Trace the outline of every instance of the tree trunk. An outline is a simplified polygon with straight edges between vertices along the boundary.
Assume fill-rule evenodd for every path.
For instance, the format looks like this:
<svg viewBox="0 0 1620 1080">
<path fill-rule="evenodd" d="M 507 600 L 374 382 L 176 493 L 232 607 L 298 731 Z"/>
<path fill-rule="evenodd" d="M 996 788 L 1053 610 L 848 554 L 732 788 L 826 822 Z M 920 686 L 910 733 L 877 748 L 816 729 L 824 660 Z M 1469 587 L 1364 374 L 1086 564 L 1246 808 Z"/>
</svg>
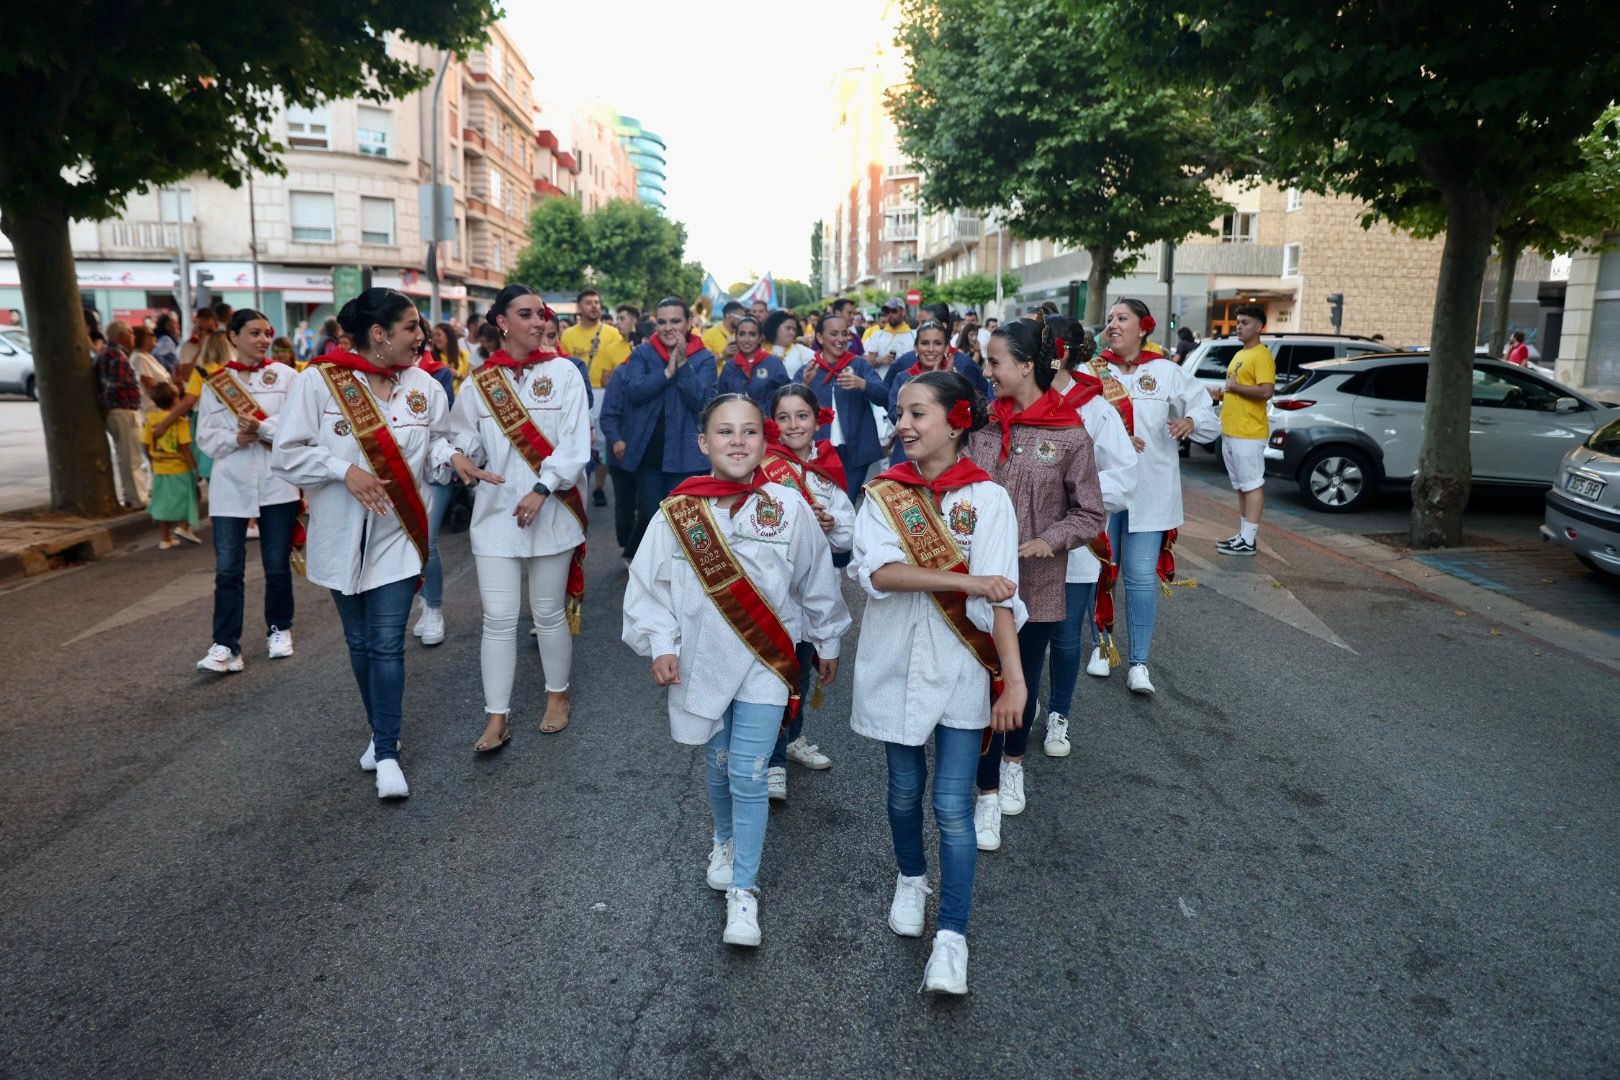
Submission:
<svg viewBox="0 0 1620 1080">
<path fill-rule="evenodd" d="M 1522 252 L 1522 244 L 1514 239 L 1501 243 L 1499 251 L 1499 269 L 1493 313 L 1493 319 L 1489 346 L 1493 357 L 1501 358 L 1505 351 L 1508 332 L 1512 289 L 1516 273 L 1516 266 Z"/>
<path fill-rule="evenodd" d="M 110 515 L 119 511 L 107 435 L 98 403 L 66 214 L 60 207 L 35 203 L 24 209 L 6 206 L 0 213 L 0 226 L 13 243 L 35 362 L 35 371 L 50 480 L 52 509 L 89 517 Z"/>
<path fill-rule="evenodd" d="M 1472 368 L 1482 287 L 1501 207 L 1476 188 L 1458 186 L 1443 191 L 1446 208 L 1446 235 L 1435 294 L 1422 449 L 1412 491 L 1413 506 L 1410 538 L 1414 549 L 1450 546 L 1460 543 L 1462 519 L 1471 489 L 1470 434 Z"/>
<path fill-rule="evenodd" d="M 1087 295 L 1084 320 L 1086 326 L 1096 328 L 1105 321 L 1108 308 L 1107 290 L 1115 263 L 1115 252 L 1111 246 L 1093 246 L 1086 249 L 1091 260 L 1087 281 Z"/>
</svg>

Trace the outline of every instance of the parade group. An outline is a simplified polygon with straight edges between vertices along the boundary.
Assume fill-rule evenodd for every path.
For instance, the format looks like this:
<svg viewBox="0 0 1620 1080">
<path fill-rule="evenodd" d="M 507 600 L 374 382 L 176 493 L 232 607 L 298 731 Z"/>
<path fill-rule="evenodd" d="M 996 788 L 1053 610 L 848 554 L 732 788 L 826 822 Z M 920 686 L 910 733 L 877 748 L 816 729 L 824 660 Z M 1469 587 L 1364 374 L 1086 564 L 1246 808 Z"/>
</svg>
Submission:
<svg viewBox="0 0 1620 1080">
<path fill-rule="evenodd" d="M 462 375 L 407 295 L 376 287 L 347 302 L 337 317 L 343 336 L 301 370 L 272 356 L 273 329 L 262 313 L 237 309 L 197 356 L 185 393 L 165 393 L 145 432 L 154 478 L 151 513 L 181 531 L 197 510 L 190 477 L 205 462 L 217 565 L 212 644 L 199 669 L 241 672 L 245 543 L 255 526 L 264 567 L 268 657 L 292 655 L 293 573 L 332 592 L 372 736 L 360 760 L 384 800 L 409 794 L 400 759 L 406 628 L 420 591 L 415 636 L 428 646 L 445 640 L 438 534 L 458 490 L 471 493 L 470 539 L 482 609 L 480 662 L 486 719 L 472 752 L 495 753 L 510 741 L 524 580 L 548 696 L 539 730 L 559 733 L 571 724 L 570 674 L 584 591 L 588 502 L 605 506 L 604 476 L 613 478 L 617 538 L 628 563 L 621 636 L 667 690 L 670 733 L 677 743 L 703 747 L 713 825 L 706 884 L 725 895 L 724 943 L 755 947 L 762 941 L 758 881 L 770 801 L 785 799 L 788 761 L 821 770 L 832 765 L 803 729 L 839 669 L 851 621 L 839 575 L 856 582 L 865 599 L 852 679 L 850 727 L 883 745 L 897 878 L 887 921 L 894 934 L 922 937 L 930 885 L 922 832 L 928 742 L 934 742 L 932 803 L 939 835 L 937 924 L 923 988 L 965 994 L 968 925 L 977 852 L 1000 848 L 1002 819 L 1025 810 L 1024 754 L 1039 719 L 1045 755 L 1069 755 L 1068 715 L 1081 668 L 1100 678 L 1123 665 L 1130 691 L 1150 696 L 1149 652 L 1159 601 L 1175 578 L 1173 544 L 1183 517 L 1178 444 L 1234 432 L 1263 397 L 1240 389 L 1218 416 L 1210 392 L 1150 342 L 1155 320 L 1140 300 L 1119 299 L 1096 334 L 1048 309 L 998 327 L 970 344 L 947 308 L 924 309 L 914 329 L 897 301 L 861 339 L 841 306 L 804 328 L 786 311 L 760 318 L 732 304 L 702 337 L 684 300 L 671 297 L 616 331 L 592 290 L 581 296 L 579 322 L 565 329 L 534 288 L 507 285 L 483 317 L 492 348 Z M 1047 709 L 1036 707 L 1047 652 L 1053 657 Z M 1114 643 L 1114 593 L 1122 593 L 1125 640 Z M 1222 550 L 1253 548 L 1251 521 Z"/>
</svg>

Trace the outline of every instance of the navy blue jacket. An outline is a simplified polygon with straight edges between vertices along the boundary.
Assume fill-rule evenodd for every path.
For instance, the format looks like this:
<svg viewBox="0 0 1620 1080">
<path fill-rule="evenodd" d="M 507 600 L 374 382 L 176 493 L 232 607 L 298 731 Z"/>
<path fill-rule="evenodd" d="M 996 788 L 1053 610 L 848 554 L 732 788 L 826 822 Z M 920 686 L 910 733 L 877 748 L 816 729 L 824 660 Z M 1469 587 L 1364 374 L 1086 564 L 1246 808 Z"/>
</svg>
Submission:
<svg viewBox="0 0 1620 1080">
<path fill-rule="evenodd" d="M 594 407 L 594 391 L 592 387 L 587 365 L 580 359 L 573 357 L 569 357 L 570 361 L 581 376 L 587 391 L 587 408 Z"/>
<path fill-rule="evenodd" d="M 689 355 L 672 378 L 665 378 L 665 362 L 651 342 L 640 344 L 614 373 L 609 387 L 622 385 L 623 403 L 618 436 L 628 445 L 619 467 L 632 472 L 640 466 L 647 444 L 661 414 L 664 422 L 663 473 L 697 473 L 709 471 L 710 463 L 697 447 L 698 414 L 717 393 L 716 358 L 694 337 L 688 337 Z"/>
<path fill-rule="evenodd" d="M 603 392 L 603 405 L 600 415 L 600 424 L 607 451 L 606 460 L 615 468 L 624 469 L 622 461 L 612 455 L 612 445 L 623 439 L 624 384 L 621 380 L 610 379 Z"/>
<path fill-rule="evenodd" d="M 762 411 L 769 418 L 771 400 L 777 390 L 791 381 L 780 358 L 772 355 L 768 355 L 754 366 L 752 377 L 745 378 L 741 370 L 734 361 L 728 361 L 718 377 L 718 393 L 745 393 L 759 404 Z"/>
<path fill-rule="evenodd" d="M 847 469 L 852 472 L 881 458 L 882 450 L 878 437 L 877 423 L 870 406 L 887 407 L 888 390 L 873 367 L 864 359 L 857 357 L 844 370 L 867 380 L 863 390 L 846 390 L 837 388 L 835 378 L 830 379 L 826 372 L 812 362 L 807 364 L 802 379 L 815 392 L 822 403 L 832 403 L 838 414 L 843 442 L 836 447 Z M 818 429 L 816 439 L 830 439 L 831 425 Z"/>
<path fill-rule="evenodd" d="M 910 369 L 919 361 L 916 352 L 908 352 L 897 359 L 892 366 L 889 376 L 888 400 L 887 407 L 892 421 L 898 418 L 898 395 L 903 386 L 911 380 Z M 954 370 L 963 375 L 988 400 L 993 397 L 992 387 L 978 366 L 968 354 L 959 351 L 952 353 Z M 904 448 L 897 438 L 890 454 L 890 464 L 898 464 L 905 460 Z"/>
</svg>

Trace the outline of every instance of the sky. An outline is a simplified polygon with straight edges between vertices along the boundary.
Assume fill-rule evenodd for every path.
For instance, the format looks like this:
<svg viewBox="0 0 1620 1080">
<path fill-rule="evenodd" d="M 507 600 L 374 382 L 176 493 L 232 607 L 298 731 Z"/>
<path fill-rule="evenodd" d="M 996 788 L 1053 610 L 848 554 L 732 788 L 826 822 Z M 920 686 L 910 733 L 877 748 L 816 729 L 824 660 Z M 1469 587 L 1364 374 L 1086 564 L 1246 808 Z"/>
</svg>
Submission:
<svg viewBox="0 0 1620 1080">
<path fill-rule="evenodd" d="M 690 6 L 634 0 L 587 0 L 577 3 L 509 0 L 505 21 L 535 76 L 534 95 L 543 119 L 566 143 L 570 138 L 564 120 L 575 108 L 602 99 L 662 136 L 668 144 L 667 215 L 688 227 L 687 258 L 700 260 L 723 288 L 771 271 L 779 278 L 809 279 L 811 227 L 835 205 L 835 183 L 826 153 L 833 137 L 831 83 L 838 69 L 865 61 L 864 35 L 879 32 L 882 0 L 822 0 L 814 6 L 725 0 Z"/>
</svg>

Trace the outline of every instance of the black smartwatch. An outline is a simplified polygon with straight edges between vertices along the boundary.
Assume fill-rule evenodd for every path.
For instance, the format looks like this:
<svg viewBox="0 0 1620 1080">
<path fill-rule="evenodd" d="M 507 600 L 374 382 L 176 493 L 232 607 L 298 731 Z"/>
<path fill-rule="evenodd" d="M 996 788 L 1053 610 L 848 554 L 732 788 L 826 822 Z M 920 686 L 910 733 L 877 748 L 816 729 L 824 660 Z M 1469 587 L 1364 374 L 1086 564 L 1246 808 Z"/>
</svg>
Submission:
<svg viewBox="0 0 1620 1080">
<path fill-rule="evenodd" d="M 552 494 L 552 490 L 543 482 L 536 482 L 531 489 L 533 493 L 540 495 L 543 497 L 548 497 Z"/>
</svg>

